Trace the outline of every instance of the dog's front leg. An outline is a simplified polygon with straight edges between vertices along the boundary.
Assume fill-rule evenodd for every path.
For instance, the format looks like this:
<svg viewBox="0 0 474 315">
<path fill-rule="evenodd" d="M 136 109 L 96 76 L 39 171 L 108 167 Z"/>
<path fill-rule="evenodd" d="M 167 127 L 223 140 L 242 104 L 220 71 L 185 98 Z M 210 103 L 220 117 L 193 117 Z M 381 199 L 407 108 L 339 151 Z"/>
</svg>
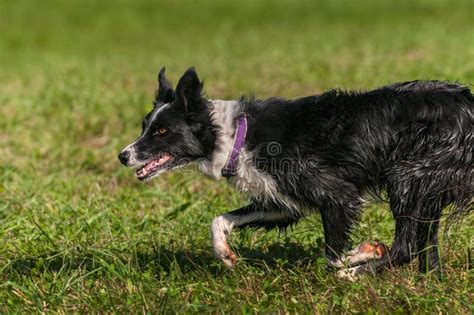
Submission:
<svg viewBox="0 0 474 315">
<path fill-rule="evenodd" d="M 226 266 L 230 268 L 233 267 L 237 260 L 237 257 L 230 248 L 227 242 L 228 237 L 233 228 L 242 228 L 247 226 L 262 227 L 275 224 L 285 219 L 283 212 L 262 209 L 261 205 L 251 204 L 242 208 L 221 215 L 213 219 L 211 229 L 211 233 L 213 250 L 216 257 L 223 261 Z"/>
</svg>

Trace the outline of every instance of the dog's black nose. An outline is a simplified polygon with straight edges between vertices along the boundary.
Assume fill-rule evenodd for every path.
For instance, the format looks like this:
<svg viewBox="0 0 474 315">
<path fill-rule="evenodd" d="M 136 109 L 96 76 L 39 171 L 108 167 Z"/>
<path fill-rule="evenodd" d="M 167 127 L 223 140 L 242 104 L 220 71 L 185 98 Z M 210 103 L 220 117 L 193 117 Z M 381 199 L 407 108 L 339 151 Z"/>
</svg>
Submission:
<svg viewBox="0 0 474 315">
<path fill-rule="evenodd" d="M 128 151 L 122 151 L 118 156 L 118 158 L 123 165 L 127 165 L 130 155 L 130 152 Z"/>
</svg>

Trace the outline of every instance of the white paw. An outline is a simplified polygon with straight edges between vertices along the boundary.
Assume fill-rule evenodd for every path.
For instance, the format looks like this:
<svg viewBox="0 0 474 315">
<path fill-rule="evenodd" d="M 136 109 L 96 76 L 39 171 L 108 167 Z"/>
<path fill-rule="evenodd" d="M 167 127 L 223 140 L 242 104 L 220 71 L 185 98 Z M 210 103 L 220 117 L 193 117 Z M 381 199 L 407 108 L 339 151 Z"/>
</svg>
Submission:
<svg viewBox="0 0 474 315">
<path fill-rule="evenodd" d="M 354 282 L 357 280 L 359 275 L 361 274 L 359 270 L 361 268 L 359 267 L 353 267 L 351 268 L 346 268 L 338 270 L 336 275 L 337 275 L 338 278 L 344 279 L 349 281 Z"/>
<path fill-rule="evenodd" d="M 237 257 L 232 251 L 229 247 L 227 243 L 223 242 L 217 242 L 213 244 L 213 250 L 215 255 L 218 259 L 222 260 L 226 267 L 231 268 L 234 266 L 237 261 Z"/>
<path fill-rule="evenodd" d="M 387 246 L 382 243 L 378 241 L 367 241 L 360 244 L 356 247 L 348 252 L 340 259 L 334 261 L 332 260 L 328 262 L 331 266 L 338 268 L 346 268 L 361 264 L 367 263 L 371 261 L 377 261 L 383 259 L 387 256 L 388 250 Z"/>
<path fill-rule="evenodd" d="M 387 260 L 384 258 L 376 260 L 372 260 L 368 262 L 354 267 L 346 268 L 341 269 L 337 271 L 337 275 L 339 278 L 354 282 L 358 280 L 359 276 L 366 274 L 375 274 L 379 268 L 385 264 Z"/>
<path fill-rule="evenodd" d="M 234 223 L 224 215 L 214 218 L 211 227 L 211 233 L 213 250 L 216 257 L 224 262 L 224 263 L 228 268 L 232 268 L 235 264 L 237 260 L 237 256 L 231 250 L 227 243 L 227 237 L 232 229 Z"/>
</svg>

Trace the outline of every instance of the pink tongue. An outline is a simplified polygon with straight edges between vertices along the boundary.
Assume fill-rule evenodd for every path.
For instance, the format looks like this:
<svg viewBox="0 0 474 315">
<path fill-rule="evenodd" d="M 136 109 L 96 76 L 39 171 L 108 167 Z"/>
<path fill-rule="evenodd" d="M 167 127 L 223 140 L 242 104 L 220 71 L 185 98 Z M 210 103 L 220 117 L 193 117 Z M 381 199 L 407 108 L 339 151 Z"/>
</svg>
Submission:
<svg viewBox="0 0 474 315">
<path fill-rule="evenodd" d="M 157 165 L 159 163 L 155 160 L 147 164 L 144 168 L 145 171 L 148 171 Z"/>
<path fill-rule="evenodd" d="M 150 162 L 143 168 L 141 173 L 147 173 L 154 168 L 159 165 L 162 164 L 168 160 L 169 160 L 170 156 L 169 155 L 165 155 L 156 160 L 154 160 Z"/>
</svg>

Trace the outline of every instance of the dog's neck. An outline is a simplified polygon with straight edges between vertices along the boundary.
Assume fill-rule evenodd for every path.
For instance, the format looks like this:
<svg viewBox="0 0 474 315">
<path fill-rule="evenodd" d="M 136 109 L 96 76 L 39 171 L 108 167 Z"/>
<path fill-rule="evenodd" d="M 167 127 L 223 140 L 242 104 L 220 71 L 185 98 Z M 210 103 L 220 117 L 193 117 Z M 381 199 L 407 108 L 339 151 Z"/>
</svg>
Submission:
<svg viewBox="0 0 474 315">
<path fill-rule="evenodd" d="M 219 179 L 221 176 L 221 170 L 226 164 L 229 153 L 233 148 L 234 135 L 236 131 L 235 125 L 235 121 L 241 112 L 241 108 L 239 105 L 239 101 L 235 100 L 225 101 L 227 100 L 210 100 L 211 104 L 211 121 L 217 128 L 217 133 L 216 137 L 215 148 L 211 156 L 210 160 L 206 160 L 200 161 L 199 166 L 200 171 L 215 179 Z"/>
<path fill-rule="evenodd" d="M 235 135 L 237 127 L 236 121 L 243 111 L 241 103 L 236 100 L 231 101 L 215 100 L 211 100 L 211 121 L 217 129 L 217 135 L 215 147 L 210 159 L 201 160 L 198 165 L 200 170 L 207 175 L 215 179 L 223 178 L 221 170 L 228 162 L 229 152 L 233 151 Z M 276 182 L 272 177 L 256 168 L 253 162 L 252 153 L 247 150 L 245 144 L 239 155 L 237 167 L 235 176 L 229 177 L 229 183 L 234 186 L 240 191 L 245 193 L 255 201 L 262 203 L 269 202 L 273 204 L 277 203 L 284 206 L 291 211 L 296 211 L 296 209 L 304 209 L 297 202 L 279 192 Z"/>
</svg>

